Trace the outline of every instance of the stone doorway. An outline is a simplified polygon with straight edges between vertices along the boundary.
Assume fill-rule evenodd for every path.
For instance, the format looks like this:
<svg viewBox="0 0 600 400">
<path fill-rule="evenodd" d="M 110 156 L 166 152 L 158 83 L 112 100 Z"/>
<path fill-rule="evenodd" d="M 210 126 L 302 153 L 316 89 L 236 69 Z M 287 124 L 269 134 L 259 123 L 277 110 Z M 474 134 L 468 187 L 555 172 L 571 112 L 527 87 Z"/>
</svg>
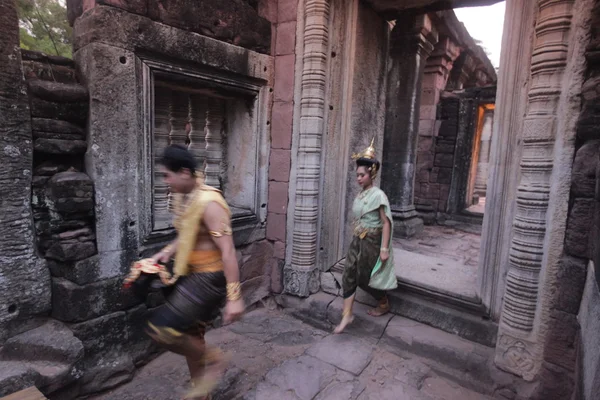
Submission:
<svg viewBox="0 0 600 400">
<path fill-rule="evenodd" d="M 422 74 L 416 142 L 414 172 L 408 179 L 414 179 L 413 197 L 416 214 L 423 222 L 423 226 L 412 231 L 396 231 L 394 237 L 394 250 L 397 274 L 402 290 L 406 290 L 481 313 L 486 316 L 488 308 L 483 300 L 486 272 L 481 262 L 482 236 L 487 197 L 487 184 L 492 145 L 496 92 L 496 72 L 484 51 L 476 45 L 470 48 L 466 43 L 470 38 L 452 36 L 448 27 L 456 27 L 455 22 L 461 25 L 453 12 L 436 14 L 440 19 L 432 18 L 433 31 L 437 31 L 438 37 L 430 54 L 421 54 L 425 60 Z M 503 3 L 493 8 L 505 7 Z"/>
</svg>

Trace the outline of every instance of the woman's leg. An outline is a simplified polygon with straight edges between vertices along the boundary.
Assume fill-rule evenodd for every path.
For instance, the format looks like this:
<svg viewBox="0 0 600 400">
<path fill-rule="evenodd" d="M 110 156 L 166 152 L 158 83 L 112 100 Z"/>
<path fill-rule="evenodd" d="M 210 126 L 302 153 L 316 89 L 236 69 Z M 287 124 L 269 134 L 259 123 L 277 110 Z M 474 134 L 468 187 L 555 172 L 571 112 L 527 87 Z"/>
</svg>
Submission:
<svg viewBox="0 0 600 400">
<path fill-rule="evenodd" d="M 361 254 L 358 273 L 358 286 L 372 296 L 377 301 L 378 306 L 368 311 L 368 314 L 372 316 L 380 316 L 386 314 L 390 309 L 389 303 L 385 291 L 374 289 L 369 286 L 372 272 L 380 256 L 381 239 L 381 235 L 374 235 L 372 236 L 368 236 L 362 241 Z"/>
<path fill-rule="evenodd" d="M 354 238 L 350 246 L 346 259 L 342 280 L 342 286 L 344 301 L 344 306 L 342 315 L 342 319 L 339 325 L 335 328 L 334 333 L 339 334 L 353 321 L 352 309 L 356 291 L 358 284 L 357 258 L 359 249 L 359 238 Z"/>
<path fill-rule="evenodd" d="M 368 314 L 375 317 L 381 316 L 388 313 L 390 310 L 389 300 L 385 291 L 382 291 L 371 288 L 369 288 L 369 293 L 376 299 L 378 303 L 377 307 L 371 309 L 367 311 Z"/>
<path fill-rule="evenodd" d="M 354 318 L 352 313 L 352 309 L 355 296 L 355 293 L 349 297 L 344 299 L 344 306 L 342 315 L 342 319 L 339 325 L 335 328 L 334 333 L 338 334 L 343 332 L 347 325 L 353 322 Z"/>
</svg>

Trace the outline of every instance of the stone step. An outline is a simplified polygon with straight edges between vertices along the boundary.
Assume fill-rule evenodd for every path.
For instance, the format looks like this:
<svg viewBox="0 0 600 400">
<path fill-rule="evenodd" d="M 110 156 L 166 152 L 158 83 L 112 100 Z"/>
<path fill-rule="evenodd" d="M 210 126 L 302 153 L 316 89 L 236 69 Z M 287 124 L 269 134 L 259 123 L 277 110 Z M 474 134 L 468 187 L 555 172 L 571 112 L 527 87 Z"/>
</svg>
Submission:
<svg viewBox="0 0 600 400">
<path fill-rule="evenodd" d="M 475 310 L 458 309 L 450 304 L 445 304 L 438 300 L 404 290 L 404 286 L 392 291 L 389 295 L 391 306 L 394 313 L 420 322 L 442 330 L 449 333 L 457 335 L 465 339 L 490 347 L 495 347 L 496 343 L 498 327 L 496 323 L 486 318 L 482 313 Z M 360 299 L 365 299 L 365 295 Z"/>
<path fill-rule="evenodd" d="M 484 317 L 484 313 L 470 303 L 446 296 L 443 300 L 433 298 L 426 290 L 409 286 L 403 282 L 399 282 L 399 288 L 390 292 L 389 297 L 393 313 L 424 323 L 471 341 L 491 347 L 495 347 L 498 329 L 497 324 Z M 321 274 L 321 287 L 324 292 L 336 296 L 341 296 L 341 285 L 342 273 L 337 272 L 325 272 Z M 372 306 L 376 306 L 375 300 L 364 291 L 358 288 L 355 301 Z"/>
<path fill-rule="evenodd" d="M 33 385 L 41 389 L 46 393 L 50 393 L 69 384 L 77 379 L 76 365 L 84 357 L 84 348 L 82 342 L 63 324 L 54 320 L 50 320 L 43 325 L 35 329 L 22 333 L 7 340 L 0 352 L 0 395 L 6 395 Z"/>
<path fill-rule="evenodd" d="M 82 342 L 74 336 L 72 331 L 63 324 L 55 320 L 51 320 L 39 327 L 8 339 L 0 352 L 0 360 L 7 361 L 21 361 L 38 362 L 47 361 L 69 365 L 74 364 L 84 356 L 84 350 Z"/>
<path fill-rule="evenodd" d="M 45 393 L 51 393 L 71 383 L 78 378 L 75 368 L 71 365 L 61 363 L 49 362 L 0 361 L 0 396 L 5 396 L 31 386 L 36 386 Z"/>
<path fill-rule="evenodd" d="M 37 80 L 30 80 L 28 83 L 30 93 L 39 98 L 42 99 L 53 102 L 65 103 L 86 102 L 88 101 L 88 92 L 86 88 L 78 84 L 70 83 L 51 82 L 46 80 L 39 79 Z"/>
<path fill-rule="evenodd" d="M 497 395 L 501 398 L 513 398 L 510 393 L 503 393 L 509 387 L 515 388 L 517 381 L 512 375 L 504 373 L 495 368 L 493 361 L 495 352 L 493 348 L 483 345 L 419 322 L 398 315 L 390 314 L 376 318 L 366 314 L 370 307 L 355 301 L 354 310 L 354 320 L 344 333 L 375 342 L 387 350 L 402 357 L 416 356 L 425 360 L 429 366 L 437 372 L 465 387 L 483 394 Z M 277 302 L 289 314 L 321 329 L 332 329 L 341 319 L 343 307 L 343 299 L 321 292 L 304 299 L 284 295 L 277 298 Z M 523 390 L 530 389 L 524 386 Z"/>
<path fill-rule="evenodd" d="M 46 400 L 47 398 L 43 396 L 41 392 L 34 387 L 31 387 L 13 394 L 0 398 L 0 400 Z"/>
</svg>

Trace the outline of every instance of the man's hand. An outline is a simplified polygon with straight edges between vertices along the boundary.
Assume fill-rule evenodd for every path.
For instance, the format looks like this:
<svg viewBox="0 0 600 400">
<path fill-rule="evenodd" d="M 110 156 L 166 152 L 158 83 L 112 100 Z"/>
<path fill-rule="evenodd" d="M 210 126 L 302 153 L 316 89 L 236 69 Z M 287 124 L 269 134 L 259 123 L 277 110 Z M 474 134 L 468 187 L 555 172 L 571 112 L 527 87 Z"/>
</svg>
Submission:
<svg viewBox="0 0 600 400">
<path fill-rule="evenodd" d="M 227 324 L 235 321 L 239 319 L 242 315 L 245 309 L 244 299 L 240 299 L 233 301 L 227 301 L 224 312 L 224 322 Z"/>
<path fill-rule="evenodd" d="M 153 259 L 155 263 L 159 263 L 166 264 L 168 261 L 169 263 L 170 255 L 167 253 L 162 251 L 158 253 L 157 253 L 151 257 L 152 261 Z"/>
</svg>

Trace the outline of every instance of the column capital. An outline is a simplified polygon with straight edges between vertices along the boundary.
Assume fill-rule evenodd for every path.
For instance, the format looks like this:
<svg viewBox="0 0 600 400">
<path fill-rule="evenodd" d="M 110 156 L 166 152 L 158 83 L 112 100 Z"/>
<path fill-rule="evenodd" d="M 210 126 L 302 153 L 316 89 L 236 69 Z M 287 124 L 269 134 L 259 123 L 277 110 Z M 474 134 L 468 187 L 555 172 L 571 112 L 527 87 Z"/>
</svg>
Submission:
<svg viewBox="0 0 600 400">
<path fill-rule="evenodd" d="M 416 50 L 421 57 L 426 58 L 430 55 L 439 39 L 439 35 L 430 18 L 426 13 L 418 16 L 410 16 L 397 20 L 392 31 L 390 39 L 390 53 L 397 53 L 399 50 L 404 51 L 409 47 Z"/>
</svg>

